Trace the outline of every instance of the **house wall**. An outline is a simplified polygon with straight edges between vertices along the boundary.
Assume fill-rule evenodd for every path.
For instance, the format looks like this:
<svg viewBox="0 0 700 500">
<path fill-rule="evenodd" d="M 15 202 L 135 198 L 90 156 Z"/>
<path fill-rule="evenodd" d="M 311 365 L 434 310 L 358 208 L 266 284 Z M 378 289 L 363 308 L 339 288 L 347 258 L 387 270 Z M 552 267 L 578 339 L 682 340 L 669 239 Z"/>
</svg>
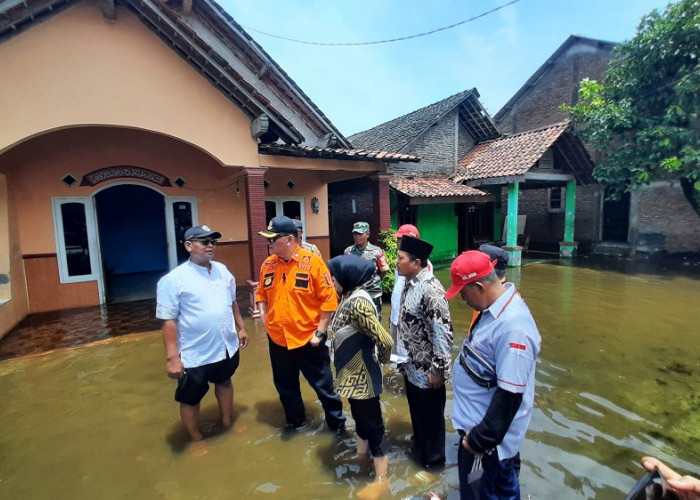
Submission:
<svg viewBox="0 0 700 500">
<path fill-rule="evenodd" d="M 429 259 L 434 262 L 455 258 L 457 253 L 457 218 L 454 204 L 442 204 L 440 205 L 421 205 L 418 207 L 417 226 L 419 229 L 422 239 L 435 246 Z"/>
<path fill-rule="evenodd" d="M 446 115 L 419 137 L 415 142 L 408 146 L 406 152 L 414 154 L 421 158 L 421 163 L 409 164 L 408 168 L 414 171 L 448 173 L 454 172 L 457 162 L 457 152 L 456 123 L 455 119 L 457 111 L 456 110 Z"/>
<path fill-rule="evenodd" d="M 527 215 L 525 233 L 530 236 L 529 250 L 559 252 L 559 242 L 563 241 L 564 229 L 564 212 L 548 212 L 548 189 L 529 189 L 520 191 L 518 203 L 519 213 Z M 601 189 L 599 185 L 577 186 L 574 237 L 583 251 L 589 250 L 593 244 L 599 240 L 598 223 L 600 216 L 600 209 Z M 502 218 L 507 214 L 507 189 L 503 188 L 501 195 Z"/>
<path fill-rule="evenodd" d="M 0 273 L 8 275 L 9 282 L 3 286 L 0 309 L 0 336 L 18 323 L 27 313 L 29 307 L 23 263 L 19 246 L 19 228 L 17 222 L 17 211 L 13 202 L 12 190 L 8 189 L 7 177 L 0 172 L 0 261 L 2 265 Z"/>
<path fill-rule="evenodd" d="M 72 7 L 0 44 L 0 59 L 3 63 L 0 79 L 3 97 L 0 101 L 0 116 L 12 118 L 12 126 L 0 127 L 0 152 L 28 138 L 46 131 L 74 126 L 108 124 L 153 131 L 178 138 L 208 152 L 225 165 L 257 165 L 257 143 L 249 134 L 250 119 L 139 21 L 136 17 L 123 7 L 117 6 L 117 22 L 111 23 L 103 20 L 98 0 L 89 0 Z"/>
<path fill-rule="evenodd" d="M 637 243 L 639 251 L 657 251 L 659 248 L 671 253 L 700 252 L 700 217 L 692 208 L 683 195 L 682 189 L 678 183 L 671 183 L 664 181 L 659 181 L 640 188 Z"/>
<path fill-rule="evenodd" d="M 584 77 L 600 81 L 604 72 L 608 66 L 611 55 L 611 49 L 609 45 L 595 46 L 586 43 L 574 44 L 563 54 L 554 63 L 525 95 L 515 103 L 514 107 L 504 116 L 499 118 L 496 123 L 501 132 L 507 134 L 513 134 L 537 128 L 562 121 L 567 118 L 566 114 L 560 111 L 559 107 L 564 104 L 571 105 L 576 103 L 578 99 L 578 84 Z"/>
</svg>

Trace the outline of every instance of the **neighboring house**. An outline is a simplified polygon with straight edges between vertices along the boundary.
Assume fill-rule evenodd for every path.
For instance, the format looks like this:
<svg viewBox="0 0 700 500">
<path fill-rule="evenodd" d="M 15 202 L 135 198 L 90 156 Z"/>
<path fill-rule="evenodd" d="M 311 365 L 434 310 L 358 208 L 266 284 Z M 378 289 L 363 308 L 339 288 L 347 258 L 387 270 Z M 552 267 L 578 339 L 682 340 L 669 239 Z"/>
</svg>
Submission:
<svg viewBox="0 0 700 500">
<path fill-rule="evenodd" d="M 550 213 L 548 223 L 558 234 L 557 246 L 562 241 L 563 255 L 569 255 L 576 250 L 573 243 L 575 194 L 577 187 L 591 182 L 592 162 L 577 137 L 573 136 L 565 123 L 542 130 L 534 130 L 516 137 L 501 137 L 491 118 L 480 104 L 478 91 L 471 89 L 350 137 L 352 145 L 369 148 L 383 148 L 419 156 L 421 161 L 415 164 L 396 163 L 391 166 L 392 207 L 394 226 L 409 222 L 416 225 L 425 239 L 436 245 L 434 261 L 454 257 L 458 252 L 477 247 L 481 242 L 500 240 L 511 253 L 513 265 L 520 265 L 522 247 L 528 244 L 529 233 L 518 239 L 519 192 L 547 188 L 560 195 L 557 206 Z M 502 234 L 505 214 L 501 206 L 507 206 L 508 221 L 513 221 L 508 237 Z M 578 225 L 585 231 L 586 223 L 585 216 Z M 502 192 L 508 197 L 502 204 Z M 539 220 L 527 225 L 531 229 Z"/>
<path fill-rule="evenodd" d="M 585 237 L 591 224 L 589 211 L 578 200 L 577 191 L 593 182 L 592 176 L 593 164 L 581 141 L 573 134 L 568 123 L 562 122 L 545 127 L 481 143 L 472 148 L 460 162 L 458 172 L 451 178 L 457 182 L 482 189 L 494 185 L 506 195 L 503 205 L 499 197 L 494 213 L 498 216 L 502 212 L 507 213 L 508 237 L 500 235 L 516 264 L 520 262 L 520 250 L 534 248 L 550 234 L 558 235 L 556 250 L 564 257 L 572 256 L 578 249 L 574 234 L 578 238 Z M 542 207 L 528 205 L 522 201 L 532 199 L 526 193 L 533 192 L 549 192 L 549 198 L 535 200 L 541 202 Z M 495 229 L 500 230 L 502 218 L 496 217 Z M 526 222 L 523 229 L 518 229 L 518 218 Z"/>
<path fill-rule="evenodd" d="M 453 183 L 447 178 L 456 172 L 459 160 L 477 143 L 493 139 L 500 135 L 492 120 L 479 101 L 477 89 L 471 89 L 349 137 L 352 146 L 373 150 L 378 149 L 419 156 L 420 163 L 395 163 L 390 166 L 392 219 L 394 227 L 406 223 L 416 224 L 421 233 L 421 237 L 435 245 L 431 258 L 435 261 L 454 257 L 461 251 L 473 247 L 474 240 L 493 233 L 493 194 Z"/>
<path fill-rule="evenodd" d="M 626 254 L 640 252 L 700 252 L 700 219 L 687 202 L 678 183 L 658 181 L 637 189 L 618 200 L 605 200 L 605 187 L 595 183 L 579 188 L 576 204 L 576 238 L 582 251 L 592 250 L 602 253 Z M 577 102 L 579 82 L 585 78 L 601 81 L 610 61 L 615 43 L 571 35 L 513 96 L 494 117 L 495 123 L 503 134 L 516 134 L 537 128 L 550 127 L 568 117 L 560 109 L 561 104 L 572 105 Z M 520 199 L 520 213 L 527 215 L 528 230 L 534 235 L 529 247 L 541 250 L 555 250 L 562 236 L 558 224 L 548 225 L 552 219 L 550 200 L 562 197 L 559 187 L 522 192 Z M 595 151 L 589 151 L 594 159 L 600 157 Z"/>
<path fill-rule="evenodd" d="M 188 257 L 181 244 L 182 232 L 191 225 L 205 223 L 223 233 L 216 257 L 231 269 L 240 285 L 257 278 L 259 267 L 268 254 L 265 240 L 257 234 L 272 215 L 284 214 L 304 220 L 306 237 L 330 257 L 332 220 L 328 207 L 342 202 L 333 200 L 333 185 L 351 179 L 364 179 L 372 197 L 369 222 L 382 230 L 390 227 L 387 163 L 418 161 L 414 155 L 350 149 L 350 144 L 294 82 L 224 10 L 211 0 L 168 2 L 141 0 L 30 0 L 0 1 L 0 85 L 2 89 L 0 137 L 0 337 L 29 313 L 93 305 L 119 299 L 116 283 L 146 283 L 151 297 L 156 279 Z"/>
</svg>

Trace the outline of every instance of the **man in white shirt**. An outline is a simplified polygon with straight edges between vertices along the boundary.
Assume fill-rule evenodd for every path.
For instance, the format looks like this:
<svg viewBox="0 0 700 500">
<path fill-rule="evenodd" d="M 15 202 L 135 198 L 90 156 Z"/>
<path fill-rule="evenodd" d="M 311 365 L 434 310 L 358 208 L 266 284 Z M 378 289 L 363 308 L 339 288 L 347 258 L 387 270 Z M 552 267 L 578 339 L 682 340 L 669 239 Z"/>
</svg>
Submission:
<svg viewBox="0 0 700 500">
<path fill-rule="evenodd" d="M 166 351 L 168 377 L 179 380 L 174 399 L 180 403 L 181 418 L 193 442 L 202 439 L 199 423 L 200 402 L 209 389 L 209 382 L 214 384 L 222 424 L 225 429 L 232 425 L 233 401 L 233 386 L 230 379 L 239 365 L 239 347 L 246 347 L 248 339 L 243 320 L 236 302 L 236 281 L 224 264 L 213 261 L 216 245 L 221 234 L 204 225 L 189 228 L 184 235 L 184 245 L 190 256 L 189 260 L 174 269 L 158 282 L 156 317 L 164 320 L 163 339 Z"/>
</svg>

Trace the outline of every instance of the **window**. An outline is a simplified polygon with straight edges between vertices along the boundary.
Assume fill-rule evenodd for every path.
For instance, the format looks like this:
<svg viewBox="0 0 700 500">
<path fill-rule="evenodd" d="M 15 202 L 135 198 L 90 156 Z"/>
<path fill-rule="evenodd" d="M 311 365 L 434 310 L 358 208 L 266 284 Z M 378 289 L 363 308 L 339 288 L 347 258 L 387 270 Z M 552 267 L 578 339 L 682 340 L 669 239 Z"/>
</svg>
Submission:
<svg viewBox="0 0 700 500">
<path fill-rule="evenodd" d="M 97 245 L 95 216 L 93 204 L 91 198 L 74 197 L 76 198 L 52 198 L 57 255 L 59 269 L 60 283 L 68 283 L 98 280 L 99 268 L 96 252 Z"/>
<path fill-rule="evenodd" d="M 564 206 L 565 194 L 565 188 L 558 187 L 548 189 L 548 212 L 563 212 L 565 208 Z"/>
</svg>

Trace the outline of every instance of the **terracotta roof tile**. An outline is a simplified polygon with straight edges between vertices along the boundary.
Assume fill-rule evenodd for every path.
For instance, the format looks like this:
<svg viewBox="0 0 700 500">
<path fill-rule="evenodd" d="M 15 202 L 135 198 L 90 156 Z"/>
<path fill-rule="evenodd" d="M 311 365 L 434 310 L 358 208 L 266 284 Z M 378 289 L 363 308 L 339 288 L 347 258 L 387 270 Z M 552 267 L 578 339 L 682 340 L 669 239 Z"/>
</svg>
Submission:
<svg viewBox="0 0 700 500">
<path fill-rule="evenodd" d="M 446 178 L 408 178 L 394 177 L 390 182 L 390 186 L 394 189 L 410 197 L 422 197 L 426 198 L 447 197 L 468 197 L 487 198 L 491 195 L 481 190 L 458 183 Z"/>
<path fill-rule="evenodd" d="M 532 168 L 545 152 L 567 129 L 569 125 L 565 121 L 553 125 L 511 136 L 506 136 L 476 145 L 458 164 L 458 170 L 452 177 L 457 182 L 469 181 L 483 179 L 525 175 L 531 167 Z"/>
</svg>

